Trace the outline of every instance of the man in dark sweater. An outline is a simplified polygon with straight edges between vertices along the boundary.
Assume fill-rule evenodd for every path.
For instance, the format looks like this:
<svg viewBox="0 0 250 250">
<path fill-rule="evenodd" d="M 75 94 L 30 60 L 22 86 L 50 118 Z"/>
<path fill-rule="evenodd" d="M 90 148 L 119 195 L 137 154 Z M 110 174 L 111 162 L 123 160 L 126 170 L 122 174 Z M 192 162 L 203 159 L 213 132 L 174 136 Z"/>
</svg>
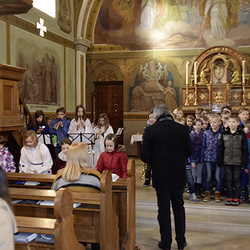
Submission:
<svg viewBox="0 0 250 250">
<path fill-rule="evenodd" d="M 171 201 L 174 214 L 176 238 L 178 249 L 182 249 L 186 246 L 185 231 L 185 214 L 183 196 L 183 192 L 186 181 L 186 160 L 191 154 L 191 144 L 189 135 L 186 127 L 175 122 L 174 121 L 170 111 L 165 104 L 155 106 L 154 111 L 154 116 L 157 121 L 145 131 L 141 151 L 141 161 L 148 163 L 152 166 L 152 176 L 153 186 L 156 191 L 158 202 L 158 220 L 160 228 L 161 240 L 158 245 L 160 249 L 171 249 L 172 237 L 171 232 L 170 201 Z"/>
</svg>

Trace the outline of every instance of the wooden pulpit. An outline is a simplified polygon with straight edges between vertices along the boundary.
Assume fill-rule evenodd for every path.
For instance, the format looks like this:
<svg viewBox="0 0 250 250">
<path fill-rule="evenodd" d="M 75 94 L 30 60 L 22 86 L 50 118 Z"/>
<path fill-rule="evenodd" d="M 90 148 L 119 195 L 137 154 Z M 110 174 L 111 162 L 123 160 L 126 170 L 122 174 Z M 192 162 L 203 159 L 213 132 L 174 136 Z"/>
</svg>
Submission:
<svg viewBox="0 0 250 250">
<path fill-rule="evenodd" d="M 21 118 L 21 114 L 19 108 L 19 93 L 18 89 L 17 82 L 21 80 L 22 76 L 26 69 L 18 67 L 8 65 L 0 64 L 0 133 L 6 136 L 10 132 L 19 130 L 23 128 L 23 121 Z"/>
</svg>

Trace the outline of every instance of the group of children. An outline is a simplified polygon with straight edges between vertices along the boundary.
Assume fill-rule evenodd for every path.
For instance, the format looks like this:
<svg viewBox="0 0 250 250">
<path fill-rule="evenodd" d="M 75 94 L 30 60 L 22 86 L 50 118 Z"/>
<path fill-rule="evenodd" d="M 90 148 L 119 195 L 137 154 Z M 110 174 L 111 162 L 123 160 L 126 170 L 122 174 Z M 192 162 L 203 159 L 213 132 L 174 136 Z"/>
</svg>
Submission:
<svg viewBox="0 0 250 250">
<path fill-rule="evenodd" d="M 91 133 L 94 135 L 93 139 L 94 144 L 94 152 L 95 160 L 93 161 L 88 160 L 91 164 L 88 163 L 90 168 L 97 169 L 100 173 L 104 170 L 110 170 L 115 174 L 123 178 L 127 177 L 127 165 L 128 159 L 125 150 L 125 146 L 118 145 L 118 140 L 110 124 L 106 113 L 102 113 L 98 117 L 96 125 L 91 124 L 90 120 L 86 117 L 85 109 L 81 104 L 76 107 L 75 117 L 70 121 L 65 118 L 66 112 L 65 107 L 59 107 L 56 111 L 57 117 L 48 123 L 47 123 L 42 110 L 36 111 L 34 116 L 35 118 L 34 123 L 30 125 L 23 137 L 23 146 L 21 150 L 19 165 L 19 172 L 25 173 L 44 174 L 56 174 L 61 169 L 65 168 L 67 160 L 67 154 L 69 149 L 72 144 L 81 142 L 77 136 L 78 134 Z M 4 138 L 0 135 L 0 164 L 5 172 L 15 172 L 16 170 L 15 163 L 13 157 L 5 146 Z M 50 133 L 54 145 L 53 152 L 49 149 L 48 145 L 40 142 L 38 138 L 40 133 Z M 88 145 L 88 154 L 90 159 L 93 151 L 90 145 Z M 76 139 L 72 141 L 72 137 L 68 138 L 68 134 L 74 135 Z M 56 157 L 55 158 L 54 163 L 52 159 L 51 153 L 54 153 Z"/>
<path fill-rule="evenodd" d="M 248 200 L 248 176 L 250 165 L 249 159 L 250 141 L 247 141 L 250 137 L 249 131 L 250 125 L 247 121 L 249 116 L 249 110 L 245 108 L 240 109 L 238 114 L 231 114 L 231 108 L 228 106 L 223 106 L 220 115 L 209 110 L 204 110 L 198 107 L 195 111 L 195 117 L 189 114 L 184 120 L 182 110 L 178 109 L 174 110 L 173 114 L 175 121 L 186 126 L 190 135 L 192 147 L 192 155 L 187 161 L 186 169 L 187 171 L 187 180 L 189 189 L 190 199 L 193 203 L 197 203 L 197 198 L 201 198 L 201 190 L 205 190 L 204 202 L 210 201 L 211 180 L 214 172 L 215 180 L 214 202 L 221 202 L 221 193 L 226 186 L 227 196 L 226 205 L 239 205 L 241 200 Z"/>
<path fill-rule="evenodd" d="M 51 121 L 50 125 L 45 122 L 44 113 L 39 109 L 35 114 L 35 122 L 29 128 L 24 135 L 19 164 L 19 172 L 23 173 L 38 174 L 56 174 L 51 189 L 56 190 L 66 187 L 76 192 L 89 192 L 93 193 L 100 192 L 100 186 L 101 174 L 104 170 L 108 170 L 119 177 L 123 178 L 127 178 L 127 164 L 128 160 L 124 146 L 118 145 L 118 139 L 108 121 L 108 116 L 104 113 L 99 115 L 97 125 L 94 127 L 86 117 L 85 110 L 82 105 L 78 105 L 76 109 L 76 116 L 71 122 L 65 118 L 66 111 L 62 106 L 56 110 L 57 117 Z M 2 249 L 14 249 L 13 233 L 17 232 L 16 224 L 8 189 L 8 181 L 5 172 L 16 172 L 15 162 L 12 155 L 5 146 L 4 136 L 0 136 L 0 196 L 1 228 L 4 232 L 0 240 Z M 95 137 L 95 153 L 99 154 L 96 162 L 96 166 L 89 166 L 90 154 L 90 148 L 86 143 L 68 139 L 68 133 L 94 133 Z M 56 136 L 55 145 L 55 153 L 57 153 L 57 157 L 53 163 L 50 151 L 46 144 L 39 142 L 38 136 L 42 133 L 50 133 L 50 136 Z M 100 250 L 99 244 L 92 243 L 91 250 Z"/>
<path fill-rule="evenodd" d="M 250 149 L 250 123 L 247 122 L 249 117 L 249 110 L 245 108 L 240 109 L 238 114 L 231 114 L 231 109 L 229 105 L 222 107 L 220 115 L 208 109 L 197 108 L 194 115 L 187 115 L 184 119 L 182 110 L 178 108 L 173 111 L 173 117 L 175 121 L 186 126 L 191 139 L 192 151 L 192 155 L 186 160 L 186 171 L 189 195 L 192 203 L 197 203 L 197 198 L 202 198 L 202 189 L 205 194 L 202 201 L 207 202 L 211 199 L 210 195 L 211 187 L 213 184 L 213 173 L 215 178 L 214 202 L 221 202 L 221 194 L 226 188 L 228 197 L 225 203 L 227 205 L 239 205 L 241 200 L 248 200 L 248 175 L 250 167 L 249 151 Z M 145 181 L 143 187 L 150 186 L 151 168 L 148 164 L 145 176 Z M 154 124 L 155 120 L 152 113 L 150 113 L 147 126 Z"/>
<path fill-rule="evenodd" d="M 247 123 L 249 115 L 249 110 L 245 108 L 240 109 L 238 115 L 232 114 L 230 106 L 224 106 L 219 115 L 210 111 L 199 108 L 195 109 L 195 117 L 189 114 L 184 120 L 182 110 L 178 108 L 173 111 L 173 116 L 175 121 L 186 126 L 190 136 L 192 147 L 192 155 L 187 159 L 186 170 L 190 199 L 193 203 L 197 203 L 197 198 L 201 198 L 201 191 L 205 191 L 204 202 L 210 201 L 211 180 L 214 172 L 215 180 L 215 185 L 214 198 L 215 202 L 221 202 L 220 196 L 226 186 L 228 197 L 225 205 L 239 205 L 241 200 L 248 200 L 248 175 L 250 167 L 249 157 L 250 141 L 250 123 Z M 72 143 L 68 137 L 68 133 L 93 133 L 95 136 L 95 163 L 91 167 L 101 172 L 105 169 L 109 170 L 121 177 L 126 177 L 127 159 L 124 146 L 119 146 L 117 137 L 116 137 L 105 113 L 100 114 L 97 120 L 97 125 L 95 126 L 87 119 L 84 107 L 81 105 L 77 105 L 74 119 L 70 121 L 65 118 L 66 112 L 65 108 L 61 107 L 56 110 L 57 117 L 48 124 L 45 121 L 44 113 L 39 109 L 35 114 L 35 121 L 24 135 L 19 164 L 19 172 L 28 173 L 37 173 L 56 174 L 57 171 L 65 167 L 67 160 L 67 153 Z M 4 138 L 0 135 L 0 163 L 5 172 L 15 172 L 16 170 L 13 157 L 5 146 Z M 56 157 L 54 164 L 48 147 L 38 141 L 37 133 L 47 133 L 49 132 L 56 136 L 56 142 L 54 148 Z M 146 177 L 143 186 L 150 186 L 151 166 L 147 165 Z M 149 114 L 148 126 L 154 124 L 155 120 L 152 113 Z M 89 155 L 93 151 L 89 147 Z"/>
</svg>

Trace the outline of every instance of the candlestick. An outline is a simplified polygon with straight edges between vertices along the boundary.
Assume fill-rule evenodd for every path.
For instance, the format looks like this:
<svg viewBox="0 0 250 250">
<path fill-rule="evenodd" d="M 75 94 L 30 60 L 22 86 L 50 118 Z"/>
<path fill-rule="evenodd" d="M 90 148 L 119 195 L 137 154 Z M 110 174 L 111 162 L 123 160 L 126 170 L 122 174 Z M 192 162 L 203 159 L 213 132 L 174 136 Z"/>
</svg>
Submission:
<svg viewBox="0 0 250 250">
<path fill-rule="evenodd" d="M 186 85 L 188 85 L 188 70 L 189 62 L 187 62 L 186 65 Z"/>
<path fill-rule="evenodd" d="M 245 81 L 245 61 L 242 61 L 242 82 L 244 85 Z"/>
<path fill-rule="evenodd" d="M 197 61 L 195 61 L 194 66 L 194 84 L 197 85 Z"/>
</svg>

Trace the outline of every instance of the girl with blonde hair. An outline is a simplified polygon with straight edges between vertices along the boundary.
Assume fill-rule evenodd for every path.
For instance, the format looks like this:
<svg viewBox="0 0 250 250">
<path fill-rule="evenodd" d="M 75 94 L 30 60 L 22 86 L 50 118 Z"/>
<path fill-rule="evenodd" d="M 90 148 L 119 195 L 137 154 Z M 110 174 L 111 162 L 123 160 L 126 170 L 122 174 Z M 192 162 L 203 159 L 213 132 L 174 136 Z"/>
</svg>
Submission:
<svg viewBox="0 0 250 250">
<path fill-rule="evenodd" d="M 38 139 L 36 134 L 34 130 L 29 130 L 24 134 L 23 141 L 23 146 L 21 150 L 21 155 L 19 163 L 19 171 L 23 173 L 44 174 L 50 174 L 52 173 L 51 168 L 53 163 L 52 160 L 51 155 L 48 148 L 45 144 L 38 142 Z"/>
<path fill-rule="evenodd" d="M 52 190 L 57 190 L 61 188 L 69 188 L 73 191 L 90 192 L 100 192 L 100 181 L 101 175 L 99 172 L 88 167 L 89 161 L 89 149 L 87 144 L 81 142 L 75 143 L 70 146 L 67 155 L 67 162 L 65 168 L 58 171 L 52 186 Z"/>
<path fill-rule="evenodd" d="M 113 128 L 112 127 L 109 123 L 109 121 L 108 117 L 106 113 L 102 113 L 98 116 L 97 120 L 97 124 L 94 128 L 95 137 L 96 137 L 94 149 L 95 153 L 94 161 L 94 165 L 96 165 L 100 156 L 101 153 L 105 151 L 104 142 L 105 139 L 108 134 L 114 134 Z"/>
</svg>

